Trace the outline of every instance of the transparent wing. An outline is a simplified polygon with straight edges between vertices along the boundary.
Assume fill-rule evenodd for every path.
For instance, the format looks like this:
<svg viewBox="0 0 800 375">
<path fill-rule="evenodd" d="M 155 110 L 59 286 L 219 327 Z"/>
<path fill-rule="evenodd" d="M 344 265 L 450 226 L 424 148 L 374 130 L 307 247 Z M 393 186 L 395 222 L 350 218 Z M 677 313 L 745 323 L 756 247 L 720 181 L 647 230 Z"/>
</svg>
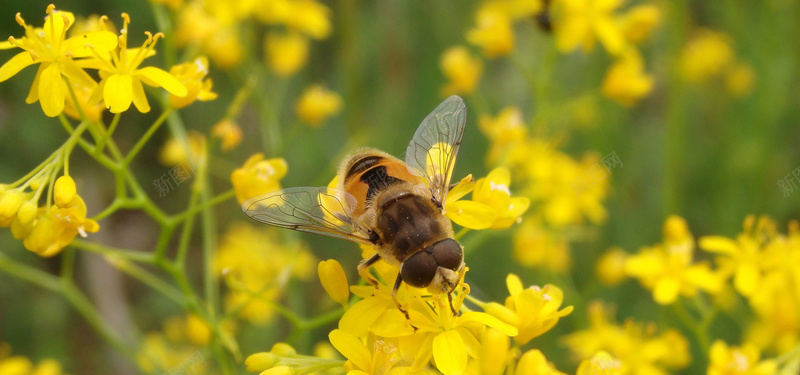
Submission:
<svg viewBox="0 0 800 375">
<path fill-rule="evenodd" d="M 353 209 L 356 205 L 356 199 L 350 194 L 342 190 L 328 187 L 298 187 L 285 189 L 253 198 L 244 202 L 241 207 L 245 213 L 255 220 L 278 227 L 330 236 L 360 243 L 371 244 L 368 232 L 355 223 L 352 216 Z"/>
<path fill-rule="evenodd" d="M 411 173 L 426 179 L 435 199 L 440 203 L 444 202 L 449 186 L 454 165 L 463 135 L 466 119 L 466 107 L 462 99 L 454 95 L 446 99 L 425 118 L 414 135 L 407 149 L 405 162 L 408 166 Z"/>
</svg>

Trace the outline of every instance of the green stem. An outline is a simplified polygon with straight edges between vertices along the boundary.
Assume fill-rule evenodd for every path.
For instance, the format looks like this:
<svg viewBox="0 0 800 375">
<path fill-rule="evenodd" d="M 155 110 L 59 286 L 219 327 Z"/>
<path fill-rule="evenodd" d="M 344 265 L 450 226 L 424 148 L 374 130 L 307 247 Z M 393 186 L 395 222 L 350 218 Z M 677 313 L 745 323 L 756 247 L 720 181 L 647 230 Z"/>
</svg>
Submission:
<svg viewBox="0 0 800 375">
<path fill-rule="evenodd" d="M 61 281 L 56 277 L 47 273 L 22 263 L 17 262 L 8 257 L 0 251 L 0 270 L 14 277 L 49 290 L 55 292 L 61 292 Z"/>
<path fill-rule="evenodd" d="M 199 212 L 228 200 L 235 196 L 235 191 L 231 189 L 216 196 L 212 198 L 202 202 L 193 207 L 191 207 L 184 212 L 172 217 L 178 222 L 185 220 Z"/>
<path fill-rule="evenodd" d="M 123 167 L 127 167 L 135 157 L 141 149 L 166 120 L 169 115 L 172 111 L 168 108 L 161 114 L 145 133 L 134 146 L 128 154 L 124 159 L 122 163 Z"/>
<path fill-rule="evenodd" d="M 131 261 L 154 265 L 155 262 L 153 254 L 149 253 L 112 247 L 96 243 L 86 241 L 78 239 L 74 239 L 70 244 L 70 245 L 79 249 L 103 255 L 116 256 Z"/>
<path fill-rule="evenodd" d="M 116 113 L 113 118 L 111 124 L 108 129 L 105 133 L 103 137 L 101 137 L 98 143 L 95 148 L 95 154 L 101 154 L 105 146 L 107 140 L 111 138 L 119 122 L 122 113 Z"/>
<path fill-rule="evenodd" d="M 182 294 L 176 289 L 163 280 L 144 269 L 114 254 L 110 254 L 105 257 L 107 261 L 119 270 L 140 281 L 173 301 L 180 306 L 184 306 L 184 299 Z"/>
</svg>

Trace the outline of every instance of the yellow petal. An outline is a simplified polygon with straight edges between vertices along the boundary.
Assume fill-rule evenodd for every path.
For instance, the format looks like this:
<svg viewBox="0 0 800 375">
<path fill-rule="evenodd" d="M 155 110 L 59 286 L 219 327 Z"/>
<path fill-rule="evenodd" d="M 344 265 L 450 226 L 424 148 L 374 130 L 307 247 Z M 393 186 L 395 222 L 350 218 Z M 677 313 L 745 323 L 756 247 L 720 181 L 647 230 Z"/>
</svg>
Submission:
<svg viewBox="0 0 800 375">
<path fill-rule="evenodd" d="M 70 79 L 71 83 L 75 83 L 93 90 L 97 84 L 88 73 L 82 69 L 79 65 L 70 60 L 62 62 L 60 66 L 63 75 Z"/>
<path fill-rule="evenodd" d="M 8 79 L 17 73 L 24 68 L 34 63 L 35 62 L 27 51 L 25 51 L 16 55 L 0 67 L 0 83 Z"/>
<path fill-rule="evenodd" d="M 738 291 L 743 295 L 747 297 L 752 296 L 755 292 L 758 286 L 759 286 L 760 274 L 758 267 L 753 264 L 741 264 L 737 270 L 734 279 L 734 285 L 737 291 Z"/>
<path fill-rule="evenodd" d="M 132 77 L 129 75 L 113 74 L 106 79 L 103 89 L 103 97 L 106 107 L 109 108 L 111 113 L 121 113 L 129 108 L 133 98 Z"/>
<path fill-rule="evenodd" d="M 64 42 L 63 48 L 71 53 L 74 58 L 84 57 L 93 55 L 91 48 L 87 48 L 87 45 L 92 47 L 97 52 L 105 52 L 110 51 L 116 47 L 118 43 L 118 39 L 116 35 L 107 31 L 93 31 L 95 32 L 90 32 L 70 38 Z"/>
<path fill-rule="evenodd" d="M 135 78 L 131 78 L 132 90 L 132 96 L 133 102 L 135 106 L 141 113 L 145 113 L 149 112 L 151 108 L 145 95 L 144 89 L 142 84 L 140 80 Z"/>
<path fill-rule="evenodd" d="M 447 195 L 446 200 L 448 202 L 454 202 L 460 199 L 465 195 L 472 191 L 475 185 L 475 182 L 471 174 L 465 177 L 450 190 Z"/>
<path fill-rule="evenodd" d="M 379 336 L 388 338 L 408 336 L 409 335 L 414 334 L 414 328 L 410 325 L 402 312 L 395 308 L 389 308 L 386 309 L 370 327 L 370 331 Z"/>
<path fill-rule="evenodd" d="M 66 86 L 62 78 L 58 64 L 52 63 L 45 68 L 39 78 L 39 82 L 38 93 L 41 106 L 45 114 L 50 117 L 54 117 L 62 112 L 65 104 L 66 92 Z"/>
<path fill-rule="evenodd" d="M 366 334 L 373 323 L 377 320 L 380 315 L 392 302 L 386 299 L 375 297 L 370 297 L 358 302 L 349 308 L 339 321 L 339 329 L 352 333 L 357 336 L 362 336 Z"/>
<path fill-rule="evenodd" d="M 343 330 L 336 329 L 330 332 L 328 337 L 331 343 L 340 353 L 351 361 L 357 367 L 365 370 L 370 368 L 371 357 L 369 352 L 362 342 L 355 336 Z"/>
<path fill-rule="evenodd" d="M 656 284 L 653 291 L 655 301 L 662 305 L 667 305 L 672 303 L 677 297 L 679 292 L 680 286 L 680 282 L 678 279 L 671 277 L 666 277 L 659 280 Z"/>
<path fill-rule="evenodd" d="M 446 215 L 454 222 L 462 227 L 479 230 L 488 228 L 495 221 L 496 215 L 495 211 L 489 206 L 485 204 L 472 201 L 457 201 L 446 205 Z"/>
<path fill-rule="evenodd" d="M 32 84 L 27 97 L 25 98 L 26 103 L 31 104 L 36 102 L 39 98 L 38 92 L 39 83 L 39 79 L 46 66 L 44 64 L 40 64 L 38 68 Z"/>
<path fill-rule="evenodd" d="M 499 319 L 486 313 L 471 311 L 469 311 L 462 314 L 458 319 L 465 321 L 473 321 L 481 323 L 484 325 L 494 328 L 508 336 L 516 336 L 518 332 L 517 328 L 505 323 Z"/>
<path fill-rule="evenodd" d="M 522 292 L 524 288 L 520 278 L 512 273 L 507 275 L 506 281 L 507 287 L 509 291 L 510 296 L 515 296 Z"/>
<path fill-rule="evenodd" d="M 343 305 L 346 309 L 348 305 L 349 294 L 348 281 L 345 273 L 341 265 L 336 260 L 330 259 L 332 260 L 321 261 L 318 265 L 318 274 L 322 285 L 327 294 L 335 301 Z"/>
<path fill-rule="evenodd" d="M 699 247 L 706 251 L 713 253 L 722 254 L 734 254 L 738 252 L 738 246 L 735 241 L 725 237 L 721 236 L 705 236 L 700 238 L 699 243 Z"/>
<path fill-rule="evenodd" d="M 432 345 L 433 357 L 436 363 L 437 368 L 445 375 L 457 374 L 461 374 L 466 368 L 468 358 L 465 345 L 460 335 L 454 330 L 448 330 L 434 337 Z"/>
<path fill-rule="evenodd" d="M 144 78 L 144 82 L 153 86 L 160 86 L 173 95 L 180 97 L 186 96 L 188 92 L 185 86 L 177 79 L 166 71 L 153 67 L 146 67 L 141 69 L 137 70 L 136 74 Z"/>
</svg>

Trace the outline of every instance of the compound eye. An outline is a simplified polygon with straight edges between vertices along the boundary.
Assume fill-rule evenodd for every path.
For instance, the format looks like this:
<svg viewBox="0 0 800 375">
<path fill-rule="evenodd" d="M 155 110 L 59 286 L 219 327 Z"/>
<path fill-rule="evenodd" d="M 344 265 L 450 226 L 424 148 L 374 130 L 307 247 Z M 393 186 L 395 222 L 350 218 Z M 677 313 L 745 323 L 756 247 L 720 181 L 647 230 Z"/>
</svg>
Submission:
<svg viewBox="0 0 800 375">
<path fill-rule="evenodd" d="M 459 270 L 463 262 L 463 253 L 462 248 L 458 242 L 453 239 L 448 238 L 435 243 L 432 247 L 432 253 L 438 265 L 445 268 L 455 271 Z"/>
<path fill-rule="evenodd" d="M 424 251 L 420 251 L 403 262 L 400 272 L 402 280 L 406 283 L 414 287 L 421 288 L 427 287 L 432 282 L 438 267 L 436 260 L 431 253 Z"/>
</svg>

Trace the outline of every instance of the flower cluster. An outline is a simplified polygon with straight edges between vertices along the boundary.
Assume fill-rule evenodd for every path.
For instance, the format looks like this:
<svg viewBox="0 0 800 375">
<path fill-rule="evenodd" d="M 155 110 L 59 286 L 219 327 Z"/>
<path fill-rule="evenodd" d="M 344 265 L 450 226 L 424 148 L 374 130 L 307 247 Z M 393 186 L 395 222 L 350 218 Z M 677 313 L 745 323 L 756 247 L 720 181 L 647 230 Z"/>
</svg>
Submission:
<svg viewBox="0 0 800 375">
<path fill-rule="evenodd" d="M 211 328 L 206 321 L 196 315 L 189 315 L 185 316 L 174 316 L 167 319 L 163 324 L 163 330 L 145 333 L 142 347 L 137 355 L 137 363 L 142 370 L 150 373 L 169 371 L 188 359 L 196 352 L 209 344 L 212 333 Z"/>
<path fill-rule="evenodd" d="M 681 52 L 679 65 L 681 76 L 688 82 L 697 84 L 712 81 L 721 77 L 729 94 L 735 97 L 740 97 L 749 93 L 755 81 L 755 73 L 750 65 L 741 61 L 737 61 L 732 43 L 731 38 L 721 32 L 701 28 L 693 31 L 692 37 L 684 46 Z"/>
<path fill-rule="evenodd" d="M 509 296 L 503 304 L 479 301 L 469 295 L 469 286 L 462 281 L 451 296 L 427 294 L 424 290 L 402 285 L 396 296 L 399 306 L 394 305 L 391 286 L 383 283 L 374 286 L 348 286 L 343 271 L 336 261 L 330 260 L 320 264 L 319 271 L 322 284 L 333 299 L 347 307 L 336 329 L 329 333 L 329 341 L 347 360 L 343 367 L 350 374 L 388 374 L 396 372 L 411 374 L 431 373 L 433 368 L 445 374 L 470 373 L 502 373 L 509 364 L 516 361 L 516 350 L 509 345 L 512 338 L 516 349 L 551 329 L 559 319 L 572 311 L 572 307 L 560 308 L 563 298 L 561 290 L 554 286 L 524 288 L 519 278 L 514 275 L 508 277 Z M 296 353 L 280 354 L 274 349 L 269 353 L 258 353 L 248 357 L 248 370 L 253 372 L 274 371 L 279 368 L 297 371 L 319 364 L 320 359 L 309 357 L 298 363 Z M 552 368 L 537 349 L 522 355 L 517 366 L 525 370 L 543 366 Z M 398 268 L 378 263 L 375 268 L 378 280 L 394 280 L 397 276 Z M 464 304 L 464 299 L 470 299 L 484 311 L 473 311 Z M 350 291 L 358 297 L 357 302 L 347 305 Z M 364 247 L 365 257 L 375 250 Z"/>
<path fill-rule="evenodd" d="M 39 361 L 35 366 L 29 358 L 18 355 L 10 355 L 11 349 L 8 344 L 0 342 L 0 374 L 19 375 L 63 375 L 61 364 L 57 361 L 53 359 L 46 359 Z"/>
<path fill-rule="evenodd" d="M 107 29 L 105 16 L 99 18 L 95 24 L 77 28 L 81 33 L 72 36 L 69 29 L 76 23 L 73 13 L 56 10 L 52 4 L 47 9 L 44 27 L 38 28 L 27 24 L 18 13 L 17 21 L 25 30 L 26 35 L 20 38 L 11 37 L 8 42 L 0 43 L 1 49 L 18 48 L 24 50 L 0 67 L 0 82 L 5 81 L 27 66 L 39 63 L 39 68 L 27 99 L 28 104 L 38 101 L 47 116 L 54 117 L 64 112 L 79 119 L 84 116 L 95 121 L 99 118 L 98 104 L 101 103 L 113 113 L 125 112 L 132 104 L 141 112 L 149 112 L 150 108 L 142 84 L 164 88 L 172 97 L 170 102 L 178 108 L 186 106 L 195 100 L 210 100 L 216 96 L 211 92 L 211 81 L 203 80 L 208 71 L 202 58 L 195 61 L 193 66 L 180 65 L 172 68 L 172 74 L 154 66 L 142 66 L 145 59 L 154 55 L 157 42 L 164 35 L 145 32 L 147 38 L 140 47 L 128 48 L 130 17 L 122 13 L 123 25 L 119 36 Z M 95 70 L 100 78 L 99 82 L 89 74 L 87 70 Z"/>
</svg>

